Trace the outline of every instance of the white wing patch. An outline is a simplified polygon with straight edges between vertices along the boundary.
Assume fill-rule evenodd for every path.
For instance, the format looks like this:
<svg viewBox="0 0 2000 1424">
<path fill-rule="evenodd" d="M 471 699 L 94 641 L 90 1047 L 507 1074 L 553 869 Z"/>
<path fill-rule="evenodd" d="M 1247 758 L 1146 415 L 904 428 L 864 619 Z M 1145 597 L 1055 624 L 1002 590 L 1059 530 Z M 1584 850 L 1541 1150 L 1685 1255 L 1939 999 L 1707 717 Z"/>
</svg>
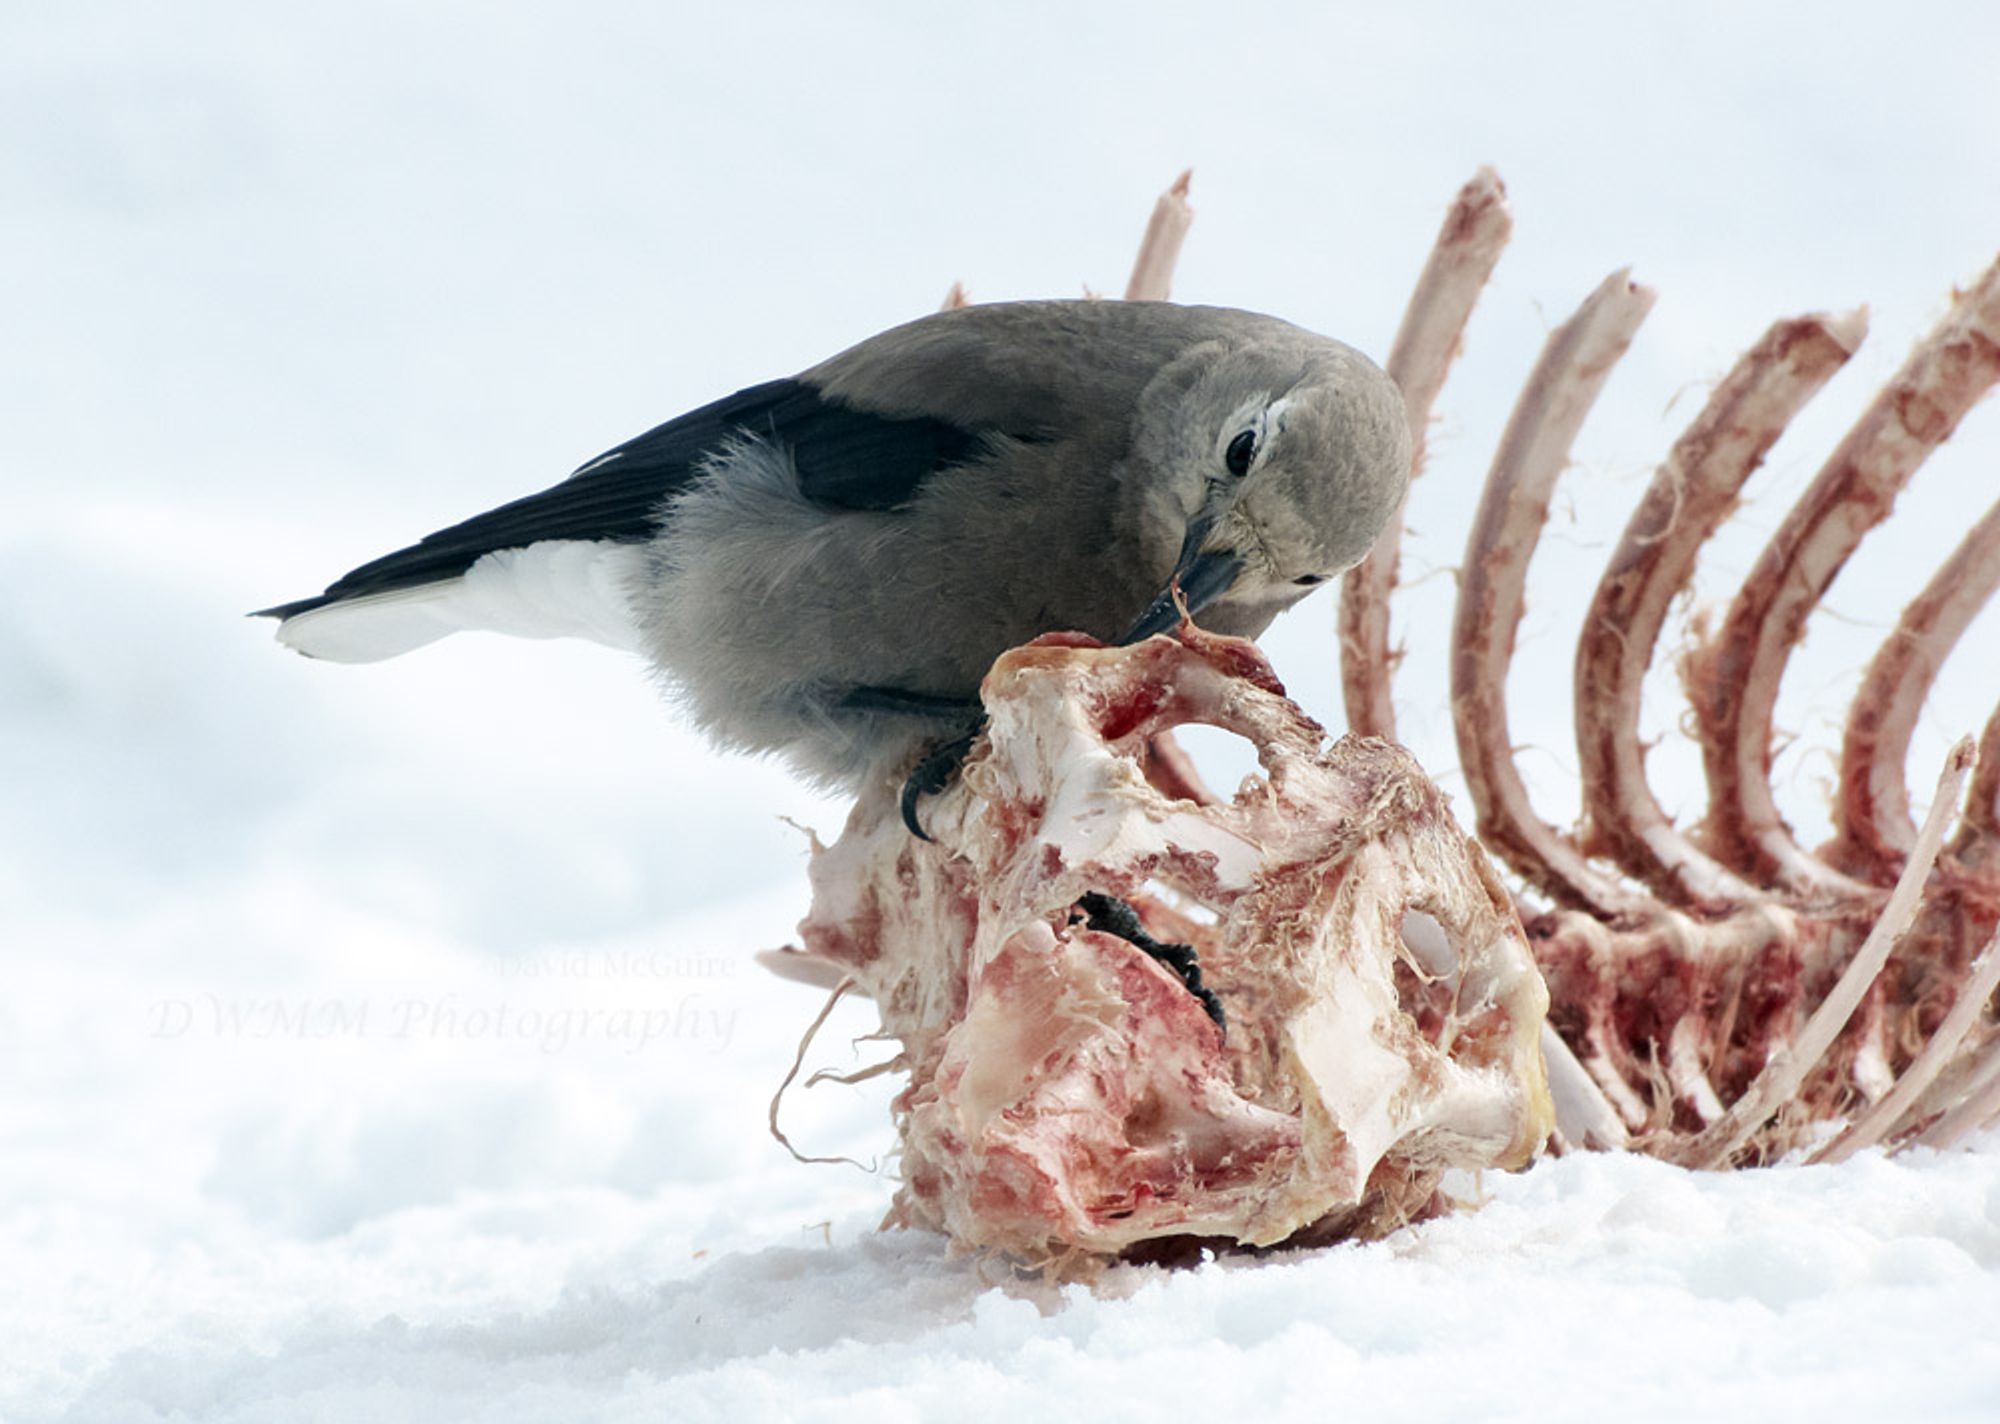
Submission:
<svg viewBox="0 0 2000 1424">
<path fill-rule="evenodd" d="M 388 659 L 458 631 L 483 630 L 537 638 L 572 636 L 588 638 L 622 650 L 637 651 L 639 637 L 628 600 L 643 571 L 643 545 L 605 541 L 553 540 L 486 554 L 456 578 L 395 591 L 361 596 L 289 617 L 276 629 L 278 641 L 308 656 L 345 664 Z"/>
</svg>

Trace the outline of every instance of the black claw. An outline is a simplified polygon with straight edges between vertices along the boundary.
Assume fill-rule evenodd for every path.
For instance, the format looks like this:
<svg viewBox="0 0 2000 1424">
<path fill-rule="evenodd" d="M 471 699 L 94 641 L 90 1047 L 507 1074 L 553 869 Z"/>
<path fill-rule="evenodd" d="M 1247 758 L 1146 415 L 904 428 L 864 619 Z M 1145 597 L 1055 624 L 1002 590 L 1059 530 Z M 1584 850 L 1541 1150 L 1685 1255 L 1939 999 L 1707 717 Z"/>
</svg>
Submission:
<svg viewBox="0 0 2000 1424">
<path fill-rule="evenodd" d="M 920 798 L 940 794 L 951 785 L 965 761 L 979 732 L 975 730 L 941 745 L 918 764 L 905 781 L 900 798 L 901 817 L 907 829 L 919 839 L 928 842 L 933 839 L 922 827 L 917 817 L 917 808 Z"/>
<path fill-rule="evenodd" d="M 1088 928 L 1124 939 L 1173 971 L 1220 1029 L 1226 1030 L 1226 1015 L 1219 998 L 1203 984 L 1196 951 L 1191 945 L 1157 941 L 1146 932 L 1137 911 L 1126 901 L 1097 892 L 1088 892 L 1079 899 L 1078 904 Z"/>
</svg>

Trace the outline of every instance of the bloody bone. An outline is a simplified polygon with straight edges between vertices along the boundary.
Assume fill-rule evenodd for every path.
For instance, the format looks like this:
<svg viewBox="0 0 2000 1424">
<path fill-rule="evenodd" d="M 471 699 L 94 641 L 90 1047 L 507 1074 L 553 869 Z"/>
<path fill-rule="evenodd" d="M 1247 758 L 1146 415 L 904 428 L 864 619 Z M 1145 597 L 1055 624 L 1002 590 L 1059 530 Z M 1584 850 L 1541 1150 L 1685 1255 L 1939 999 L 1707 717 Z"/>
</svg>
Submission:
<svg viewBox="0 0 2000 1424">
<path fill-rule="evenodd" d="M 1693 837 L 1672 826 L 1646 783 L 1638 696 L 1670 604 L 1767 449 L 1863 338 L 1863 313 L 1778 322 L 1741 361 L 1670 454 L 1628 526 L 1586 616 L 1576 662 L 1575 715 L 1586 819 L 1575 837 L 1534 817 L 1507 738 L 1504 684 L 1521 584 L 1566 444 L 1522 459 L 1520 429 L 1555 388 L 1591 394 L 1623 342 L 1615 325 L 1595 346 L 1581 338 L 1614 285 L 1551 338 L 1496 462 L 1468 550 L 1452 652 L 1454 713 L 1480 833 L 1549 907 L 1528 906 L 1530 940 L 1551 986 L 1551 1019 L 1566 1047 L 1641 1149 L 1706 1167 L 1764 1160 L 1847 1120 L 1846 1146 L 1950 1141 L 2000 1113 L 2000 1034 L 1991 1000 L 1998 968 L 1976 954 L 2000 918 L 2000 713 L 1987 725 L 1962 813 L 1956 804 L 1973 752 L 1956 749 L 1921 836 L 1911 824 L 1902 772 L 1912 727 L 1938 666 L 2000 579 L 2000 513 L 1982 519 L 1904 616 L 1865 680 L 1849 720 L 1836 843 L 1821 858 L 1799 847 L 1779 815 L 1769 781 L 1770 718 L 1780 677 L 1810 613 L 1867 530 L 1886 516 L 1895 494 L 2000 373 L 2000 263 L 1966 291 L 1867 410 L 1771 542 L 1714 638 L 1689 659 L 1688 681 L 1711 790 L 1709 818 Z M 1395 659 L 1365 639 L 1343 636 L 1344 682 L 1384 706 Z M 1348 581 L 1384 597 L 1394 575 L 1363 565 Z M 1561 1132 L 1571 1144 L 1603 1139 L 1580 1109 Z"/>
<path fill-rule="evenodd" d="M 1839 792 L 1836 800 L 1837 840 L 1825 853 L 1829 861 L 1858 878 L 1885 884 L 1915 842 L 1905 772 L 1911 738 L 1928 694 L 1946 657 L 2000 584 L 2000 503 L 1996 503 L 1975 525 L 1901 617 L 1896 630 L 1874 658 L 1852 705 L 1842 748 Z M 1981 759 L 1987 781 L 2000 772 L 2000 748 L 1991 737 Z M 1967 817 L 1975 820 L 1979 798 L 1976 792 Z"/>
<path fill-rule="evenodd" d="M 1451 681 L 1454 718 L 1463 768 L 1478 815 L 1478 835 L 1522 876 L 1565 901 L 1583 904 L 1603 918 L 1635 913 L 1642 903 L 1579 853 L 1573 843 L 1536 818 L 1514 759 L 1506 708 L 1506 676 L 1524 603 L 1525 575 L 1559 474 L 1590 406 L 1652 304 L 1653 294 L 1618 272 L 1606 279 L 1565 324 L 1552 333 L 1515 406 L 1478 506 L 1465 557 L 1452 640 Z"/>
<path fill-rule="evenodd" d="M 1423 471 L 1431 406 L 1463 344 L 1464 326 L 1512 231 L 1503 184 L 1491 169 L 1483 168 L 1457 193 L 1398 330 L 1385 369 L 1403 392 L 1412 436 L 1414 478 Z M 1342 682 L 1349 728 L 1354 734 L 1395 739 L 1395 717 L 1390 695 L 1391 672 L 1400 655 L 1389 644 L 1390 596 L 1396 581 L 1404 512 L 1399 509 L 1378 539 L 1370 557 L 1343 576 L 1339 614 Z"/>
<path fill-rule="evenodd" d="M 1546 1137 L 1550 1111 L 1539 1046 L 1545 996 L 1503 887 L 1407 754 L 1381 741 L 1326 736 L 1285 698 L 1254 647 L 1184 627 L 1181 636 L 1113 650 L 1046 638 L 1002 657 L 985 681 L 988 737 L 928 818 L 935 845 L 903 832 L 888 788 L 860 801 L 840 841 L 813 857 L 814 910 L 800 928 L 806 949 L 874 996 L 910 1083 L 896 1101 L 904 1178 L 893 1218 L 1036 1263 L 1078 1252 L 1107 1257 L 1165 1237 L 1259 1245 L 1381 1232 L 1430 1210 L 1446 1169 L 1522 1164 Z M 1204 806 L 1155 788 L 1143 774 L 1148 740 L 1188 721 L 1225 727 L 1254 742 L 1264 770 L 1228 801 Z M 1226 1032 L 1180 976 L 1093 912 L 1109 896 L 1131 905 L 1151 939 L 1192 946 L 1205 984 L 1225 1008 Z"/>
<path fill-rule="evenodd" d="M 1783 822 L 1770 787 L 1771 716 L 1788 655 L 1804 635 L 1806 619 L 1868 530 L 1886 518 L 1900 489 L 1932 450 L 1948 439 L 1966 412 L 2000 377 L 2000 263 L 1958 298 L 1945 320 L 1923 341 L 1857 422 L 1776 533 L 1732 604 L 1718 633 L 1687 660 L 1688 684 L 1711 790 L 1710 811 L 1701 831 L 1713 855 L 1733 869 L 1820 898 L 1855 899 L 1863 893 L 1855 881 L 1800 848 Z"/>
<path fill-rule="evenodd" d="M 1577 653 L 1574 710 L 1590 851 L 1611 856 L 1626 873 L 1675 903 L 1723 909 L 1755 898 L 1755 889 L 1695 849 L 1665 817 L 1644 778 L 1640 723 L 1642 684 L 1673 600 L 1689 586 L 1700 548 L 1734 509 L 1740 489 L 1799 409 L 1847 360 L 1865 333 L 1865 312 L 1838 317 L 1815 316 L 1776 322 L 1716 389 L 1704 410 L 1672 449 L 1628 523 L 1584 620 Z"/>
</svg>

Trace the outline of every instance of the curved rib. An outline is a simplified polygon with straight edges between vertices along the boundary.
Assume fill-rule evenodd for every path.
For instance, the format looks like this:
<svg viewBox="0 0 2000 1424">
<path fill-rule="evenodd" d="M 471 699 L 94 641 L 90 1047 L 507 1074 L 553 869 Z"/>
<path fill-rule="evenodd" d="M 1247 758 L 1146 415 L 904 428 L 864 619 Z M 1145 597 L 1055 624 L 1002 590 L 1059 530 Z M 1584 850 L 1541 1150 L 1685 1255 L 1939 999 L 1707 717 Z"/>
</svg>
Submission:
<svg viewBox="0 0 2000 1424">
<path fill-rule="evenodd" d="M 1896 1134 L 1924 1090 L 1928 1088 L 1963 1043 L 2000 982 L 2000 933 L 1996 933 L 1976 960 L 1945 1019 L 1888 1094 L 1855 1120 L 1840 1136 L 1817 1151 L 1810 1160 L 1816 1163 L 1837 1163 Z"/>
<path fill-rule="evenodd" d="M 1991 1040 L 1983 1047 L 1981 1056 L 1961 1087 L 1960 1100 L 1916 1139 L 1920 1144 L 1936 1148 L 1950 1147 L 1962 1137 L 2000 1117 L 2000 1040 Z"/>
<path fill-rule="evenodd" d="M 1574 715 L 1589 849 L 1610 854 L 1629 873 L 1675 901 L 1718 910 L 1751 899 L 1757 891 L 1688 843 L 1661 809 L 1646 780 L 1640 726 L 1642 686 L 1670 605 L 1691 580 L 1699 550 L 1736 506 L 1740 488 L 1800 409 L 1850 357 L 1866 333 L 1865 309 L 1835 317 L 1815 315 L 1778 322 L 1742 357 L 1668 455 L 1628 522 L 1585 617 L 1575 664 Z"/>
<path fill-rule="evenodd" d="M 1892 879 L 1914 839 L 1905 768 L 1914 728 L 1938 672 L 1967 627 L 2000 585 L 2000 503 L 1996 503 L 1969 533 L 1901 617 L 1895 631 L 1872 660 L 1849 713 L 1842 750 L 1833 854 L 1839 867 L 1883 881 Z"/>
<path fill-rule="evenodd" d="M 1723 1168 L 1752 1135 L 1797 1094 L 1798 1089 L 1846 1025 L 1919 910 L 1959 793 L 1974 759 L 1973 741 L 1966 737 L 1952 748 L 1941 773 L 1932 805 L 1899 880 L 1863 942 L 1823 1002 L 1815 1010 L 1790 1045 L 1777 1051 L 1725 1116 L 1676 1151 L 1675 1156 L 1684 1165 L 1701 1168 Z"/>
<path fill-rule="evenodd" d="M 1774 876 L 1796 892 L 1846 899 L 1870 898 L 1879 893 L 1819 862 L 1797 845 L 1776 806 L 1769 780 L 1772 715 L 1782 674 L 1810 613 L 1867 531 L 1886 517 L 1897 494 L 1923 459 L 1948 436 L 1976 399 L 2000 377 L 2000 263 L 1956 302 L 1952 313 L 1922 342 L 1854 426 L 1776 533 L 1733 602 L 1719 634 L 1688 659 L 1689 684 L 1710 790 L 1710 806 L 1701 832 L 1706 850 L 1733 869 L 1761 882 Z"/>
<path fill-rule="evenodd" d="M 1411 297 L 1385 367 L 1402 392 L 1412 436 L 1412 479 L 1422 471 L 1430 409 L 1463 343 L 1463 334 L 1472 310 L 1510 236 L 1512 225 L 1503 184 L 1494 170 L 1483 166 L 1457 193 Z M 1393 740 L 1392 672 L 1400 655 L 1389 650 L 1390 596 L 1396 584 L 1403 511 L 1399 505 L 1366 559 L 1343 577 L 1338 613 L 1342 681 L 1349 731 Z"/>
<path fill-rule="evenodd" d="M 1613 365 L 1624 354 L 1655 296 L 1621 271 L 1606 279 L 1566 323 L 1551 334 L 1510 418 L 1478 506 L 1465 556 L 1453 631 L 1451 686 L 1454 720 L 1463 771 L 1476 809 L 1479 837 L 1523 876 L 1558 898 L 1607 918 L 1643 912 L 1653 904 L 1589 863 L 1572 842 L 1536 817 L 1515 763 L 1507 723 L 1506 679 L 1521 614 L 1526 570 L 1541 532 L 1554 482 L 1567 461 L 1571 444 Z"/>
<path fill-rule="evenodd" d="M 1540 1036 L 1559 1133 L 1570 1148 L 1621 1151 L 1628 1145 L 1629 1135 L 1615 1108 L 1580 1060 L 1551 1025 L 1544 1021 Z"/>
<path fill-rule="evenodd" d="M 1964 822 L 1967 829 L 1980 829 L 1990 838 L 2000 838 L 2000 708 L 1996 708 L 1983 731 L 1980 743 L 1980 764 L 1970 791 Z"/>
<path fill-rule="evenodd" d="M 1206 783 L 1193 759 L 1170 730 L 1162 730 L 1146 740 L 1139 758 L 1142 773 L 1151 785 L 1169 798 L 1188 800 L 1204 806 L 1222 805 L 1224 801 Z"/>
<path fill-rule="evenodd" d="M 1979 761 L 1970 786 L 1959 829 L 1950 849 L 1953 858 L 1963 870 L 1973 873 L 2000 869 L 2000 707 L 1996 707 L 1983 730 L 1979 745 Z"/>
<path fill-rule="evenodd" d="M 1169 300 L 1173 275 L 1183 242 L 1193 220 L 1193 209 L 1187 200 L 1193 170 L 1184 170 L 1157 201 L 1149 219 L 1125 293 L 1125 300 Z"/>
<path fill-rule="evenodd" d="M 1186 236 L 1195 216 L 1188 199 L 1192 175 L 1192 168 L 1184 170 L 1156 202 L 1145 229 L 1124 296 L 1126 300 L 1169 300 L 1173 275 Z M 1206 787 L 1193 763 L 1169 731 L 1163 731 L 1148 741 L 1143 760 L 1147 776 L 1167 794 L 1214 805 L 1218 798 Z"/>
</svg>

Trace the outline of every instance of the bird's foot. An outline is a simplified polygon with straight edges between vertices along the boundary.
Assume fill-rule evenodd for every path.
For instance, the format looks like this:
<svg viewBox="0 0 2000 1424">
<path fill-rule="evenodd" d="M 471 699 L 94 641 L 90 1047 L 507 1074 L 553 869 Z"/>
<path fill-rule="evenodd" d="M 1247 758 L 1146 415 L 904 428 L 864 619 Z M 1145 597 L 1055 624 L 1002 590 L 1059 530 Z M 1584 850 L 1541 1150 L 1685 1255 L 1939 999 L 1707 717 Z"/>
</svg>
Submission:
<svg viewBox="0 0 2000 1424">
<path fill-rule="evenodd" d="M 1225 1011 L 1217 995 L 1204 985 L 1196 952 L 1191 945 L 1158 941 L 1147 933 L 1137 912 L 1128 902 L 1099 892 L 1088 892 L 1076 902 L 1082 918 L 1089 929 L 1124 939 L 1173 971 L 1218 1027 L 1226 1029 Z"/>
<path fill-rule="evenodd" d="M 900 797 L 901 819 L 913 835 L 927 842 L 932 840 L 916 818 L 919 799 L 938 794 L 950 787 L 985 722 L 984 708 L 978 700 L 912 692 L 892 687 L 861 686 L 851 689 L 840 700 L 846 709 L 935 722 L 956 723 L 969 729 L 961 735 L 938 746 L 919 763 L 905 782 Z"/>
<path fill-rule="evenodd" d="M 918 803 L 924 797 L 940 794 L 951 785 L 969 754 L 981 728 L 976 728 L 962 736 L 940 745 L 922 760 L 905 781 L 900 798 L 901 818 L 913 836 L 928 842 L 933 839 L 923 828 L 917 816 Z"/>
</svg>

